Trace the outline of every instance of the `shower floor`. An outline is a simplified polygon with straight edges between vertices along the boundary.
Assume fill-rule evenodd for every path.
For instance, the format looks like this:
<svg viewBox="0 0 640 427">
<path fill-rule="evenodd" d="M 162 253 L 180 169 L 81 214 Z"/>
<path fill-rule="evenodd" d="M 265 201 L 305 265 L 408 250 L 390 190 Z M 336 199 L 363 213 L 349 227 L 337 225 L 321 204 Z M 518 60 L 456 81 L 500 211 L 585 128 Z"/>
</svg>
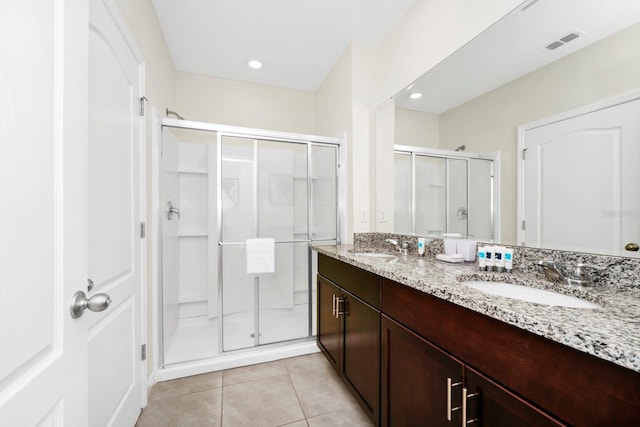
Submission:
<svg viewBox="0 0 640 427">
<path fill-rule="evenodd" d="M 171 341 L 165 344 L 165 352 L 164 357 L 166 365 L 210 358 L 220 355 L 218 343 L 218 320 L 203 316 L 183 319 L 180 320 Z M 264 310 L 260 312 L 260 344 L 266 344 L 291 340 L 308 336 L 308 304 L 300 304 L 291 309 L 278 309 Z M 253 312 L 244 312 L 225 316 L 224 329 L 224 350 L 227 351 L 254 347 L 254 340 L 252 336 L 254 323 Z"/>
</svg>

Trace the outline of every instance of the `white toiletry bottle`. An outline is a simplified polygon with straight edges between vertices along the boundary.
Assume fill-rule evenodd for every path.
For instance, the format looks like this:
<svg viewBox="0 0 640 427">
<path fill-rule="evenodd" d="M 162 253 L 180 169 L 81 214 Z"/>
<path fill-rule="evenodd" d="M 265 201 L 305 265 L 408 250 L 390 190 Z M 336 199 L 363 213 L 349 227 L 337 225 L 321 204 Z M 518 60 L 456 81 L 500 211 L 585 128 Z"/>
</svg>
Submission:
<svg viewBox="0 0 640 427">
<path fill-rule="evenodd" d="M 481 271 L 486 271 L 486 261 L 485 254 L 486 256 L 485 247 L 483 246 L 479 246 L 478 249 L 478 269 Z"/>
<path fill-rule="evenodd" d="M 512 272 L 513 266 L 513 248 L 505 248 L 505 253 L 504 257 L 505 265 L 505 269 L 508 273 Z"/>
<path fill-rule="evenodd" d="M 495 263 L 493 255 L 494 253 L 494 247 L 492 246 L 485 246 L 486 269 L 488 271 L 494 271 L 494 267 Z"/>
<path fill-rule="evenodd" d="M 418 247 L 418 255 L 420 256 L 424 256 L 425 250 L 426 239 L 424 238 L 418 238 L 417 249 Z"/>
<path fill-rule="evenodd" d="M 501 246 L 495 246 L 494 249 L 495 267 L 495 271 L 502 273 L 505 269 L 505 262 L 504 255 L 506 248 Z"/>
</svg>

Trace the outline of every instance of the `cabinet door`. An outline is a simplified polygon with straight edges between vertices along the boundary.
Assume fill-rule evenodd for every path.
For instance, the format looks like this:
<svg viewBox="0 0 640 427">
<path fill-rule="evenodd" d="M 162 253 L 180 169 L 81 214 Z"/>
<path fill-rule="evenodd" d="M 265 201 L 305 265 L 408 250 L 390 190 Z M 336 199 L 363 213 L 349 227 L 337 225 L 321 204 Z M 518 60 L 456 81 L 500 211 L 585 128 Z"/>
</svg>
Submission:
<svg viewBox="0 0 640 427">
<path fill-rule="evenodd" d="M 340 321 L 336 315 L 335 310 L 337 302 L 342 290 L 321 276 L 318 276 L 317 292 L 318 294 L 317 329 L 318 327 L 317 336 L 318 343 L 330 362 L 333 364 L 334 368 L 338 371 L 340 357 Z"/>
<path fill-rule="evenodd" d="M 382 426 L 445 426 L 460 425 L 460 409 L 452 411 L 451 422 L 447 418 L 447 379 L 451 379 L 453 384 L 460 383 L 462 379 L 463 366 L 459 362 L 402 326 L 382 315 Z M 452 387 L 451 398 L 451 408 L 460 407 L 462 385 Z"/>
<path fill-rule="evenodd" d="M 468 394 L 467 403 L 467 421 L 478 420 L 470 425 L 476 425 L 496 427 L 511 427 L 515 426 L 522 427 L 554 427 L 566 425 L 555 420 L 504 388 L 470 368 L 465 367 L 465 382 Z"/>
<path fill-rule="evenodd" d="M 342 373 L 346 380 L 355 390 L 370 412 L 369 414 L 376 423 L 379 418 L 380 380 L 380 313 L 365 303 L 349 293 L 343 290 L 343 302 L 340 306 L 340 316 L 344 322 L 344 336 Z"/>
</svg>

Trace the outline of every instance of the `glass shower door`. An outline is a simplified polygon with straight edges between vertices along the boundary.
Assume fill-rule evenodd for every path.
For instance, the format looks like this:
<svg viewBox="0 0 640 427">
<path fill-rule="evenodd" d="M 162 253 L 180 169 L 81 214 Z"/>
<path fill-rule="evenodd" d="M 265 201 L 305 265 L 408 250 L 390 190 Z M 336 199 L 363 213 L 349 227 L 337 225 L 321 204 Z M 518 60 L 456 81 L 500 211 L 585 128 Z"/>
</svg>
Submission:
<svg viewBox="0 0 640 427">
<path fill-rule="evenodd" d="M 308 281 L 308 197 L 307 144 L 221 136 L 221 181 L 222 213 L 221 217 L 222 267 L 222 344 L 224 352 L 309 336 Z M 275 239 L 275 273 L 247 275 L 245 240 L 258 237 Z"/>
<path fill-rule="evenodd" d="M 446 195 L 446 159 L 418 155 L 415 158 L 415 177 L 414 181 L 415 205 L 415 233 L 420 236 L 439 235 L 447 230 L 445 211 Z"/>
<path fill-rule="evenodd" d="M 258 279 L 257 329 L 259 334 L 256 344 L 266 344 L 307 337 L 309 333 L 308 290 L 309 286 L 308 275 L 308 189 L 307 144 L 260 140 L 257 145 L 258 201 L 258 238 L 275 238 L 275 273 L 260 275 Z"/>
</svg>

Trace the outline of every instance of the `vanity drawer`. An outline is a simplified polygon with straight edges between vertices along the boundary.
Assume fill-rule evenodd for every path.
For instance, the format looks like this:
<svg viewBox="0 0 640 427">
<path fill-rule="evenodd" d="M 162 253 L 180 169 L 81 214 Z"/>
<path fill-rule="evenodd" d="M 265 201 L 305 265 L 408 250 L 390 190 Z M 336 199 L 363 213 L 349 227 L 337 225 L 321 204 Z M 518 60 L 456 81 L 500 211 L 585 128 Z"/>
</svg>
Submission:
<svg viewBox="0 0 640 427">
<path fill-rule="evenodd" d="M 318 273 L 364 301 L 374 307 L 380 310 L 380 280 L 379 276 L 346 263 L 329 257 L 320 253 L 318 256 Z"/>
</svg>

